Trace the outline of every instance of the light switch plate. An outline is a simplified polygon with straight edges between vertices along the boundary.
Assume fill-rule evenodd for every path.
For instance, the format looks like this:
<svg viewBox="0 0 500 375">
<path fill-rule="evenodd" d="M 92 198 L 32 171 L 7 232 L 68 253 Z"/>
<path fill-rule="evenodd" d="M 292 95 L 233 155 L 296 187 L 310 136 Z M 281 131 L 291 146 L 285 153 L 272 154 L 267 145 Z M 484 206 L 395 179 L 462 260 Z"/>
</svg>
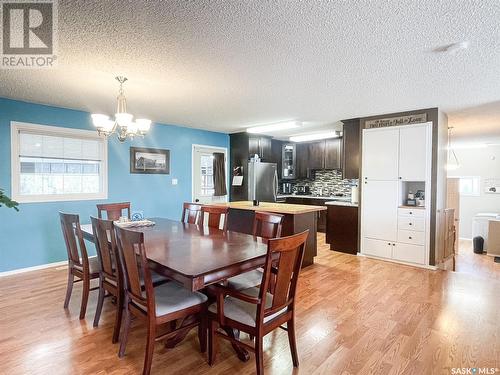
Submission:
<svg viewBox="0 0 500 375">
<path fill-rule="evenodd" d="M 178 183 L 178 179 L 174 178 L 172 180 L 172 185 L 177 185 Z"/>
</svg>

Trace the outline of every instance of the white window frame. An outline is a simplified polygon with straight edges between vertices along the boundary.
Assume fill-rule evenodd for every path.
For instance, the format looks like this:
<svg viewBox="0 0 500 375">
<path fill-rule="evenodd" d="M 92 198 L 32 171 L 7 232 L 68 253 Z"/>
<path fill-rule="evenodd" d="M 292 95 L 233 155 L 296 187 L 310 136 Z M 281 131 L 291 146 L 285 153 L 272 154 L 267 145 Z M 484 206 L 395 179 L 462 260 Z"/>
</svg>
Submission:
<svg viewBox="0 0 500 375">
<path fill-rule="evenodd" d="M 459 178 L 459 192 L 460 196 L 466 196 L 477 197 L 481 195 L 481 177 L 479 176 L 458 176 L 453 178 Z M 477 191 L 470 193 L 463 193 L 460 189 L 460 184 L 462 179 L 473 179 L 471 180 L 477 179 L 478 182 L 477 187 L 478 187 Z"/>
<path fill-rule="evenodd" d="M 36 124 L 12 121 L 11 126 L 11 193 L 12 199 L 20 203 L 54 202 L 63 201 L 98 200 L 108 198 L 108 148 L 107 140 L 102 138 L 94 131 Z M 57 194 L 27 195 L 23 195 L 19 193 L 20 183 L 20 162 L 19 137 L 20 131 L 33 131 L 41 134 L 65 137 L 84 138 L 88 139 L 99 140 L 102 142 L 102 160 L 101 164 L 102 184 L 102 191 L 98 193 Z"/>
</svg>

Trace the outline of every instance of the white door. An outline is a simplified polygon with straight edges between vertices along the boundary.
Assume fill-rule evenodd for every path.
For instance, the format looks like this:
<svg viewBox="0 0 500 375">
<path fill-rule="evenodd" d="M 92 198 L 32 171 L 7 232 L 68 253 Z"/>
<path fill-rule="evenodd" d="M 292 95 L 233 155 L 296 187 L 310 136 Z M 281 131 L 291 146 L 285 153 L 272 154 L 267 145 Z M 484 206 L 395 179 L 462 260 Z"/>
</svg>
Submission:
<svg viewBox="0 0 500 375">
<path fill-rule="evenodd" d="M 214 202 L 223 202 L 227 201 L 227 196 L 215 197 L 213 196 L 214 192 L 213 169 L 213 156 L 214 152 L 223 152 L 226 157 L 226 181 L 227 179 L 227 149 L 222 148 L 194 145 L 193 148 L 193 164 L 192 178 L 193 182 L 192 195 L 192 201 L 206 204 Z"/>
<path fill-rule="evenodd" d="M 399 129 L 385 128 L 379 129 L 369 129 L 363 130 L 362 166 L 363 180 L 369 179 L 374 180 L 394 180 L 398 179 L 398 161 Z"/>
<path fill-rule="evenodd" d="M 362 197 L 362 236 L 365 237 L 393 242 L 397 240 L 397 221 L 398 217 L 397 213 L 398 207 L 398 181 L 377 181 L 369 180 L 363 182 Z"/>
<path fill-rule="evenodd" d="M 399 167 L 399 177 L 404 181 L 424 181 L 426 180 L 428 160 L 430 160 L 430 142 L 428 134 L 430 128 L 427 124 L 420 126 L 405 126 L 400 129 L 400 144 Z"/>
</svg>

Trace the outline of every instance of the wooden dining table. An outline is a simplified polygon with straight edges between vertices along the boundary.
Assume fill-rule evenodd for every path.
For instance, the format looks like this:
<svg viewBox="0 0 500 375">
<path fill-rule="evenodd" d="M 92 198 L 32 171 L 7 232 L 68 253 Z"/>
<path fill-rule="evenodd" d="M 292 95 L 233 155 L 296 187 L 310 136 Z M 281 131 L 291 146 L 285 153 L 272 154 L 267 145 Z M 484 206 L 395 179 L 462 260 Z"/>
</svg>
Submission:
<svg viewBox="0 0 500 375">
<path fill-rule="evenodd" d="M 219 229 L 184 223 L 164 218 L 151 218 L 155 225 L 147 227 L 133 227 L 127 229 L 138 232 L 142 232 L 144 236 L 146 255 L 152 269 L 158 273 L 181 283 L 188 289 L 192 291 L 198 291 L 210 285 L 264 265 L 267 251 L 267 246 L 262 239 L 247 234 L 230 231 L 225 232 Z M 81 225 L 84 238 L 89 241 L 95 242 L 91 224 Z"/>
</svg>

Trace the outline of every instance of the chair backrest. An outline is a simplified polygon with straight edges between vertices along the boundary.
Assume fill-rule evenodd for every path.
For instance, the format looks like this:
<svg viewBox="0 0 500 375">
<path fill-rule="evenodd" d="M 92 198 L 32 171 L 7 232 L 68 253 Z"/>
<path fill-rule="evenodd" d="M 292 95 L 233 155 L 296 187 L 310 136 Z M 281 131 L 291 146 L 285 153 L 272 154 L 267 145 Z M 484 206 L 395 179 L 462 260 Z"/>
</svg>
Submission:
<svg viewBox="0 0 500 375">
<path fill-rule="evenodd" d="M 127 210 L 127 216 L 130 220 L 131 216 L 130 211 L 130 202 L 122 202 L 124 203 L 96 204 L 98 212 L 98 218 L 101 219 L 102 217 L 102 211 L 106 212 L 108 220 L 118 220 L 122 215 L 123 210 Z"/>
<path fill-rule="evenodd" d="M 305 231 L 291 236 L 273 239 L 268 240 L 268 249 L 262 282 L 260 288 L 259 297 L 262 301 L 257 308 L 257 322 L 262 323 L 265 317 L 273 314 L 281 310 L 286 307 L 293 308 L 295 299 L 296 289 L 298 278 L 303 260 L 305 244 L 310 230 Z M 269 283 L 274 275 L 274 290 L 271 306 L 266 307 L 266 294 L 269 289 Z"/>
<path fill-rule="evenodd" d="M 116 239 L 113 222 L 112 220 L 99 219 L 91 216 L 92 227 L 95 240 L 95 245 L 98 257 L 101 265 L 101 269 L 105 277 L 109 278 L 117 282 L 120 280 L 120 267 Z"/>
<path fill-rule="evenodd" d="M 198 204 L 189 203 L 185 202 L 183 205 L 183 209 L 181 221 L 185 223 L 192 224 L 198 224 L 202 206 Z"/>
<path fill-rule="evenodd" d="M 76 264 L 88 269 L 88 256 L 79 221 L 79 215 L 75 214 L 70 214 L 59 212 L 62 231 L 67 250 L 68 258 L 70 264 Z"/>
<path fill-rule="evenodd" d="M 222 228 L 225 232 L 227 229 L 228 215 L 229 209 L 228 207 L 218 206 L 202 206 L 201 211 L 201 220 L 200 224 L 203 228 L 206 225 L 212 228 L 220 228 L 221 216 L 223 221 Z M 205 219 L 205 213 L 208 217 L 208 220 Z"/>
<path fill-rule="evenodd" d="M 259 237 L 266 239 L 277 238 L 281 236 L 282 226 L 284 215 L 276 214 L 265 212 L 255 212 L 253 227 L 253 235 Z"/>
<path fill-rule="evenodd" d="M 155 301 L 152 280 L 145 252 L 144 239 L 143 233 L 124 229 L 115 225 L 115 230 L 119 257 L 123 270 L 123 276 L 124 286 L 128 298 L 135 303 L 147 308 L 148 313 L 155 314 Z M 145 293 L 143 292 L 142 285 L 144 285 Z"/>
</svg>

